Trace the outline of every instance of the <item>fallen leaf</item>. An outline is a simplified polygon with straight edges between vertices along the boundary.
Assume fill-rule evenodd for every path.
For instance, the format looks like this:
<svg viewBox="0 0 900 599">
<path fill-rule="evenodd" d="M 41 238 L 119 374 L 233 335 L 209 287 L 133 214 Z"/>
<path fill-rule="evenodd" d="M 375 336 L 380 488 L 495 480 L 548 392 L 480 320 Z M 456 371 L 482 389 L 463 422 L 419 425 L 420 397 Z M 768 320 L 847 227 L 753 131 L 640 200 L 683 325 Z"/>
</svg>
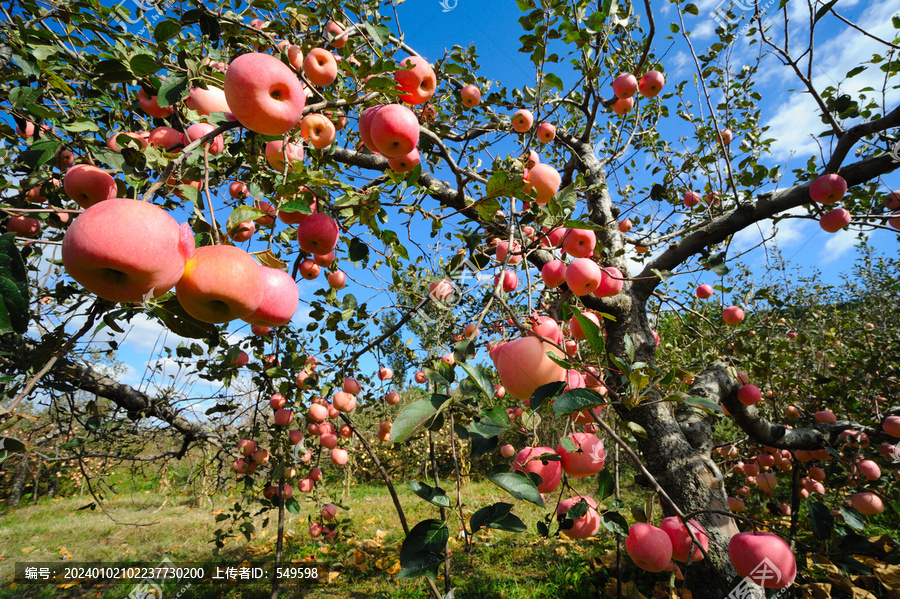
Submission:
<svg viewBox="0 0 900 599">
<path fill-rule="evenodd" d="M 396 574 L 400 571 L 401 567 L 399 560 L 398 559 L 391 567 L 387 569 L 387 572 L 392 575 Z"/>
</svg>

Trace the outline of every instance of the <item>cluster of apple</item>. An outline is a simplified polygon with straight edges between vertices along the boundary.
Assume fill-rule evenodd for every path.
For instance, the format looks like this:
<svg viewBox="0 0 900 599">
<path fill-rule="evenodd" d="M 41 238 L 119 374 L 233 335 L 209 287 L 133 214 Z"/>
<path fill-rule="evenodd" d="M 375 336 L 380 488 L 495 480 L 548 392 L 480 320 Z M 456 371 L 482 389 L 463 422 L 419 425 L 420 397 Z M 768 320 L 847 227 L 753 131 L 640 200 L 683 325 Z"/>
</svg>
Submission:
<svg viewBox="0 0 900 599">
<path fill-rule="evenodd" d="M 616 77 L 612 85 L 616 100 L 611 106 L 612 110 L 619 115 L 623 115 L 630 111 L 634 104 L 634 96 L 638 91 L 646 98 L 651 99 L 657 96 L 665 83 L 665 77 L 660 71 L 652 70 L 645 73 L 639 81 L 633 73 L 623 73 Z"/>
<path fill-rule="evenodd" d="M 814 202 L 826 205 L 831 205 L 841 200 L 847 192 L 847 183 L 840 175 L 832 173 L 819 176 L 811 184 L 809 190 L 810 197 Z M 819 222 L 822 229 L 830 233 L 834 233 L 846 227 L 852 220 L 852 214 L 845 208 L 835 208 L 821 216 Z M 887 221 L 889 225 L 896 229 L 900 229 L 900 192 L 892 192 L 884 196 L 883 206 L 895 216 Z"/>
<path fill-rule="evenodd" d="M 745 316 L 744 310 L 737 306 L 730 306 L 723 309 L 722 315 L 722 319 L 726 324 L 733 325 L 739 324 L 744 320 Z M 698 299 L 708 299 L 714 294 L 714 290 L 712 286 L 707 284 L 700 284 L 695 290 L 695 294 Z"/>
<path fill-rule="evenodd" d="M 333 504 L 329 503 L 322 507 L 320 514 L 323 522 L 312 522 L 309 527 L 310 535 L 314 538 L 321 536 L 327 540 L 331 540 L 337 535 L 337 507 Z"/>
</svg>

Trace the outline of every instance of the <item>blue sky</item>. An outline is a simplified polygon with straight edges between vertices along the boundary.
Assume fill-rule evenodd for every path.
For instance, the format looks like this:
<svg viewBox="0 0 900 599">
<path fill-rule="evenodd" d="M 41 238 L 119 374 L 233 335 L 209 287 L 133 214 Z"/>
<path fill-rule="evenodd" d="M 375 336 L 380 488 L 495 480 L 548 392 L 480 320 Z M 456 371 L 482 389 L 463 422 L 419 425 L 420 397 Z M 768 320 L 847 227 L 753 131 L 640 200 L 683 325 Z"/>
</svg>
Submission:
<svg viewBox="0 0 900 599">
<path fill-rule="evenodd" d="M 517 52 L 522 29 L 516 21 L 521 15 L 514 2 L 485 3 L 468 0 L 417 0 L 396 6 L 405 41 L 431 61 L 439 58 L 454 45 L 477 46 L 482 76 L 499 81 L 509 88 L 535 84 L 534 68 L 528 57 Z M 797 90 L 801 86 L 792 72 L 769 56 L 763 60 L 759 75 L 763 124 L 770 126 L 769 136 L 776 139 L 771 156 L 765 159 L 768 166 L 787 165 L 785 172 L 804 163 L 810 154 L 818 154 L 816 134 L 823 130 L 810 96 Z M 768 247 L 775 243 L 785 257 L 806 273 L 819 268 L 824 283 L 837 284 L 841 272 L 849 269 L 855 255 L 856 232 L 825 233 L 814 220 L 796 219 L 780 221 L 776 230 L 766 222 L 735 235 L 730 253 L 749 250 L 766 238 L 774 236 Z M 881 49 L 877 43 L 830 20 L 818 33 L 813 81 L 822 86 L 842 80 L 846 72 Z M 657 33 L 654 49 L 657 55 L 663 55 L 668 87 L 694 73 L 694 64 L 681 37 L 670 33 L 669 23 L 677 20 L 674 4 L 655 2 Z M 158 339 L 177 344 L 178 339 L 154 323 L 139 318 L 122 341 L 120 357 L 129 367 L 124 381 L 134 384 L 141 382 L 146 365 L 154 361 L 149 354 Z M 844 0 L 837 7 L 843 16 L 884 38 L 892 39 L 895 34 L 890 17 L 897 12 L 896 3 L 886 0 L 871 2 Z M 714 40 L 715 19 L 711 14 L 722 2 L 706 0 L 698 2 L 699 16 L 684 15 L 696 50 L 700 51 Z M 389 274 L 385 268 L 379 274 L 363 268 L 354 269 L 346 259 L 341 265 L 350 277 L 366 285 L 380 285 Z M 350 285 L 345 291 L 354 293 L 359 301 L 370 300 L 370 311 L 395 303 L 389 295 Z M 894 232 L 878 231 L 868 234 L 869 242 L 886 254 L 897 254 L 899 237 Z M 786 4 L 796 28 L 791 35 L 802 40 L 806 2 L 794 0 Z M 748 252 L 741 260 L 760 273 L 769 259 L 765 247 Z M 879 90 L 884 80 L 874 70 L 849 81 L 852 90 L 870 85 Z M 740 38 L 732 48 L 734 64 L 755 57 L 756 48 Z M 671 117 L 660 125 L 661 134 L 674 138 L 684 134 L 681 120 Z M 712 274 L 683 276 L 674 283 L 687 289 L 700 282 L 716 283 Z M 313 291 L 326 283 L 322 277 L 312 282 L 300 281 L 302 303 L 313 299 Z M 900 176 L 895 173 L 883 178 L 884 190 L 900 188 Z M 232 324 L 234 343 L 248 333 L 248 326 Z M 373 357 L 362 361 L 363 370 L 374 373 L 378 363 Z M 293 321 L 298 324 L 308 323 L 308 311 L 302 307 Z M 887 94 L 888 106 L 895 106 L 900 98 L 896 89 Z M 456 249 L 444 246 L 435 252 L 449 258 Z M 515 146 L 510 141 L 499 147 L 501 152 L 515 152 Z M 431 241 L 424 232 L 417 241 L 426 247 Z M 195 393 L 204 394 L 208 387 L 202 382 Z M 558 74 L 567 82 L 571 79 L 561 70 Z M 360 234 L 362 230 L 358 225 L 351 232 Z M 786 179 L 781 186 L 789 186 L 792 182 Z"/>
</svg>

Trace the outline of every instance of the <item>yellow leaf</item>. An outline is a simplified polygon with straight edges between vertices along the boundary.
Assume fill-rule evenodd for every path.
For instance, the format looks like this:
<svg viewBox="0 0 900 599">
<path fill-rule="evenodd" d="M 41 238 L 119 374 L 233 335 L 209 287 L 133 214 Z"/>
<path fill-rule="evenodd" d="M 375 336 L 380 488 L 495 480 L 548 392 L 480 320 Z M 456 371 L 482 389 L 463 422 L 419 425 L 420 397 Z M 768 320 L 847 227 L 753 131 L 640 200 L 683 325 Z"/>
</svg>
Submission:
<svg viewBox="0 0 900 599">
<path fill-rule="evenodd" d="M 23 554 L 27 554 L 33 551 L 36 548 L 33 546 L 28 546 L 30 547 L 25 547 L 21 549 L 21 551 Z"/>
<path fill-rule="evenodd" d="M 396 574 L 400 571 L 401 567 L 399 560 L 398 559 L 391 567 L 387 569 L 387 572 L 392 575 Z"/>
</svg>

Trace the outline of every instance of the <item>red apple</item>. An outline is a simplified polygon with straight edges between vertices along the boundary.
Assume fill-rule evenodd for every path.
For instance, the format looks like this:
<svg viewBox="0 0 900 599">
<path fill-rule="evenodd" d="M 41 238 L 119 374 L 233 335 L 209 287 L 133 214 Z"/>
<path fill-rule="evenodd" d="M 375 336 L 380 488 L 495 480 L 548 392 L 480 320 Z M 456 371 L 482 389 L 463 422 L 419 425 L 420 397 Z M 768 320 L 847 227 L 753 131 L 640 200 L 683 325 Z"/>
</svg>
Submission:
<svg viewBox="0 0 900 599">
<path fill-rule="evenodd" d="M 320 266 L 310 259 L 304 259 L 299 266 L 299 273 L 301 277 L 307 280 L 312 280 L 318 277 L 320 270 Z"/>
<path fill-rule="evenodd" d="M 530 111 L 523 109 L 519 109 L 513 116 L 511 121 L 514 130 L 521 133 L 527 132 L 531 127 L 533 123 L 533 115 Z"/>
<path fill-rule="evenodd" d="M 558 192 L 561 182 L 561 176 L 551 165 L 541 163 L 529 170 L 528 174 L 525 179 L 524 189 L 526 194 L 530 194 L 533 188 L 536 193 L 536 197 L 535 202 L 539 205 L 545 204 Z"/>
<path fill-rule="evenodd" d="M 174 128 L 166 126 L 161 126 L 153 129 L 149 134 L 148 139 L 148 143 L 154 146 L 168 150 L 170 148 L 178 151 L 178 146 L 183 146 L 188 143 L 184 135 Z"/>
<path fill-rule="evenodd" d="M 551 260 L 544 265 L 541 270 L 541 275 L 546 286 L 550 288 L 556 288 L 563 284 L 566 280 L 566 272 L 567 268 L 564 262 L 560 260 Z"/>
<path fill-rule="evenodd" d="M 566 272 L 566 281 L 569 288 L 575 295 L 582 296 L 590 294 L 597 290 L 601 283 L 603 274 L 599 266 L 594 262 L 587 258 L 578 258 L 568 265 Z"/>
<path fill-rule="evenodd" d="M 819 223 L 821 228 L 827 232 L 834 233 L 849 225 L 852 219 L 851 213 L 847 210 L 843 208 L 838 208 L 828 212 L 821 217 Z"/>
<path fill-rule="evenodd" d="M 193 250 L 194 237 L 187 224 L 181 227 L 162 209 L 152 204 L 135 200 L 114 198 L 93 205 L 76 218 L 65 234 L 62 247 L 62 260 L 67 273 L 88 290 L 107 300 L 117 302 L 141 302 L 150 297 L 158 297 L 173 287 L 182 277 L 186 262 Z"/>
<path fill-rule="evenodd" d="M 279 172 L 284 172 L 286 163 L 285 158 L 285 153 L 287 157 L 288 170 L 293 171 L 296 163 L 302 162 L 304 155 L 304 151 L 302 145 L 290 143 L 287 144 L 287 148 L 285 151 L 283 140 L 274 140 L 266 143 L 265 148 L 265 154 L 267 161 L 272 168 Z"/>
<path fill-rule="evenodd" d="M 214 87 L 210 87 L 206 89 L 200 88 L 193 88 L 189 90 L 189 97 L 185 100 L 185 104 L 189 109 L 197 111 L 200 115 L 204 116 L 216 112 L 228 113 L 232 111 L 230 107 L 224 91 Z"/>
<path fill-rule="evenodd" d="M 555 138 L 556 132 L 555 126 L 549 123 L 544 122 L 537 127 L 536 134 L 537 140 L 541 143 L 550 143 Z"/>
<path fill-rule="evenodd" d="M 249 197 L 250 194 L 247 185 L 239 181 L 234 181 L 229 186 L 229 194 L 231 198 L 236 199 L 243 199 Z"/>
<path fill-rule="evenodd" d="M 755 583 L 763 587 L 781 589 L 786 588 L 793 583 L 797 572 L 795 559 L 788 544 L 776 534 L 764 532 L 745 532 L 734 535 L 729 543 L 729 554 L 733 565 L 741 578 L 749 578 Z"/>
<path fill-rule="evenodd" d="M 394 76 L 400 90 L 406 92 L 399 98 L 404 102 L 415 105 L 423 104 L 429 101 L 436 91 L 437 81 L 433 68 L 422 56 L 412 56 L 404 59 L 400 64 L 401 70 L 395 71 Z"/>
<path fill-rule="evenodd" d="M 738 389 L 737 396 L 739 401 L 743 404 L 748 406 L 756 404 L 761 398 L 761 392 L 757 386 L 747 384 L 749 385 L 744 385 Z"/>
<path fill-rule="evenodd" d="M 617 267 L 605 267 L 601 269 L 603 275 L 600 284 L 593 293 L 597 297 L 611 297 L 619 294 L 623 289 L 625 281 L 622 273 Z"/>
<path fill-rule="evenodd" d="M 99 202 L 115 198 L 117 194 L 117 186 L 114 178 L 101 169 L 87 164 L 79 164 L 68 169 L 64 177 L 63 184 L 66 193 L 71 198 L 82 208 L 87 208 Z"/>
<path fill-rule="evenodd" d="M 518 285 L 518 277 L 515 271 L 507 270 L 502 273 L 495 275 L 494 284 L 496 286 L 502 275 L 502 289 L 507 292 L 515 291 Z"/>
<path fill-rule="evenodd" d="M 684 194 L 683 202 L 686 207 L 691 207 L 695 206 L 699 204 L 701 199 L 699 195 L 693 191 L 689 191 Z"/>
<path fill-rule="evenodd" d="M 334 21 L 329 21 L 325 28 L 326 36 L 333 47 L 339 49 L 343 48 L 347 41 L 348 37 L 344 32 L 344 27 L 340 24 Z"/>
<path fill-rule="evenodd" d="M 562 353 L 557 348 L 539 340 L 535 337 L 528 336 L 504 344 L 497 357 L 496 365 L 501 382 L 509 394 L 521 400 L 529 400 L 534 390 L 541 385 L 564 380 L 566 371 L 546 356 L 546 351 L 551 351 L 558 356 L 562 357 Z"/>
<path fill-rule="evenodd" d="M 381 367 L 378 372 L 377 375 L 380 380 L 383 381 L 391 380 L 393 376 L 393 372 L 392 369 L 385 367 Z"/>
<path fill-rule="evenodd" d="M 408 155 L 416 147 L 419 137 L 419 125 L 417 117 L 409 108 L 399 104 L 389 104 L 381 107 L 371 118 L 368 132 L 373 143 L 378 152 L 389 158 L 395 158 Z"/>
<path fill-rule="evenodd" d="M 639 90 L 638 82 L 635 76 L 630 73 L 622 73 L 614 80 L 612 85 L 615 96 L 620 99 L 631 98 Z"/>
<path fill-rule="evenodd" d="M 718 132 L 721 136 L 723 143 L 726 145 L 730 144 L 733 139 L 733 134 L 730 129 L 723 129 Z"/>
<path fill-rule="evenodd" d="M 425 373 L 422 371 L 416 371 L 415 376 L 414 374 L 414 379 L 416 383 L 423 384 L 427 381 L 427 377 Z"/>
<path fill-rule="evenodd" d="M 542 480 L 541 484 L 537 485 L 538 491 L 542 493 L 550 493 L 556 490 L 561 482 L 562 470 L 560 460 L 542 462 L 540 457 L 545 455 L 549 457 L 558 458 L 558 454 L 550 447 L 526 447 L 517 454 L 514 461 L 514 470 L 526 473 L 532 472 L 538 474 Z"/>
<path fill-rule="evenodd" d="M 629 219 L 625 219 L 619 222 L 618 227 L 619 231 L 625 233 L 629 232 L 633 227 L 633 222 Z"/>
<path fill-rule="evenodd" d="M 356 379 L 345 377 L 342 382 L 342 390 L 347 393 L 355 395 L 359 395 L 361 391 L 361 385 Z"/>
<path fill-rule="evenodd" d="M 332 121 L 322 114 L 314 113 L 305 116 L 301 122 L 301 136 L 309 141 L 312 146 L 318 149 L 328 148 L 334 142 L 336 135 L 336 131 Z"/>
<path fill-rule="evenodd" d="M 598 474 L 602 469 L 605 462 L 605 452 L 602 440 L 592 433 L 573 433 L 567 437 L 576 444 L 577 450 L 568 453 L 561 441 L 556 450 L 561 457 L 561 468 L 572 478 L 582 478 Z"/>
<path fill-rule="evenodd" d="M 299 301 L 299 290 L 295 281 L 288 273 L 282 270 L 259 265 L 261 300 L 253 312 L 243 319 L 253 325 L 273 327 L 283 326 L 289 322 L 296 312 Z"/>
<path fill-rule="evenodd" d="M 337 79 L 337 63 L 333 54 L 322 48 L 314 48 L 308 53 L 303 62 L 303 70 L 310 82 L 317 86 L 322 87 L 330 85 Z"/>
<path fill-rule="evenodd" d="M 235 226 L 233 230 L 229 232 L 229 237 L 236 242 L 245 242 L 252 238 L 255 232 L 256 227 L 254 221 L 245 221 Z"/>
<path fill-rule="evenodd" d="M 183 275 L 176 285 L 176 295 L 183 308 L 193 317 L 204 322 L 221 323 L 250 316 L 259 308 L 264 297 L 263 286 L 265 282 L 258 263 L 246 252 L 234 246 L 217 245 L 199 247 L 185 265 Z"/>
<path fill-rule="evenodd" d="M 708 550 L 709 543 L 704 528 L 694 520 L 689 520 L 688 524 L 700 545 L 693 543 L 687 527 L 677 516 L 671 516 L 663 519 L 660 523 L 660 527 L 669 537 L 672 543 L 673 550 L 672 559 L 681 562 L 695 562 L 705 558 L 702 550 Z M 693 544 L 693 552 L 690 551 Z"/>
<path fill-rule="evenodd" d="M 646 98 L 653 98 L 658 95 L 665 83 L 665 78 L 663 74 L 655 70 L 651 70 L 644 74 L 639 81 L 638 88 L 641 94 Z"/>
<path fill-rule="evenodd" d="M 633 108 L 634 100 L 633 96 L 626 98 L 618 98 L 611 108 L 618 115 L 623 115 L 629 112 Z"/>
<path fill-rule="evenodd" d="M 347 463 L 349 458 L 348 453 L 345 449 L 339 448 L 334 448 L 331 453 L 331 460 L 334 465 L 338 466 L 342 466 Z"/>
<path fill-rule="evenodd" d="M 815 179 L 811 184 L 809 190 L 810 197 L 814 201 L 825 205 L 832 204 L 843 198 L 847 190 L 847 184 L 845 179 L 837 174 L 825 174 Z"/>
<path fill-rule="evenodd" d="M 579 518 L 574 520 L 574 524 L 571 528 L 561 530 L 562 534 L 573 539 L 578 539 L 591 537 L 597 534 L 601 525 L 601 519 L 596 509 L 596 503 L 592 498 L 584 496 L 578 496 L 562 500 L 557 507 L 557 516 L 565 514 L 577 504 L 584 501 L 588 504 L 587 512 Z"/>
<path fill-rule="evenodd" d="M 481 100 L 481 91 L 474 85 L 469 84 L 463 87 L 460 92 L 463 105 L 469 108 L 475 107 L 479 105 Z"/>
<path fill-rule="evenodd" d="M 241 124 L 251 130 L 264 135 L 280 136 L 294 128 L 301 118 L 305 104 L 305 94 L 302 85 L 293 70 L 275 57 L 260 53 L 249 53 L 238 56 L 231 62 L 225 76 L 224 91 L 230 111 Z"/>
<path fill-rule="evenodd" d="M 339 228 L 337 222 L 328 215 L 317 213 L 309 216 L 298 225 L 297 238 L 301 249 L 312 254 L 324 255 L 334 250 L 339 238 Z"/>
<path fill-rule="evenodd" d="M 724 309 L 722 315 L 722 319 L 726 324 L 735 325 L 743 321 L 745 315 L 743 310 L 736 306 L 731 306 Z"/>
<path fill-rule="evenodd" d="M 591 256 L 596 245 L 596 235 L 593 230 L 583 229 L 569 229 L 562 241 L 562 248 L 566 253 L 575 258 L 586 258 Z"/>
<path fill-rule="evenodd" d="M 186 136 L 189 142 L 195 141 L 214 131 L 216 128 L 211 124 L 203 122 L 193 124 L 186 130 Z M 212 156 L 223 151 L 224 147 L 224 141 L 221 134 L 215 137 L 212 142 L 207 142 L 202 145 L 209 148 L 209 152 Z"/>
<path fill-rule="evenodd" d="M 713 286 L 706 284 L 702 284 L 696 288 L 695 293 L 696 297 L 702 299 L 707 299 L 713 295 L 714 291 Z"/>
<path fill-rule="evenodd" d="M 344 288 L 346 284 L 346 276 L 344 272 L 339 270 L 328 274 L 326 278 L 330 287 L 337 290 Z"/>
<path fill-rule="evenodd" d="M 900 438 L 900 416 L 893 415 L 895 416 L 887 416 L 882 423 L 882 428 L 884 432 L 891 436 L 896 438 Z"/>
<path fill-rule="evenodd" d="M 630 527 L 629 534 L 626 540 L 626 551 L 638 567 L 651 572 L 660 572 L 666 569 L 672 560 L 673 549 L 671 540 L 663 530 L 646 523 L 636 523 Z"/>
<path fill-rule="evenodd" d="M 420 165 L 421 159 L 418 149 L 414 148 L 409 154 L 399 157 L 392 157 L 388 158 L 388 163 L 392 170 L 399 173 L 408 172 L 414 169 L 416 165 Z"/>
</svg>

